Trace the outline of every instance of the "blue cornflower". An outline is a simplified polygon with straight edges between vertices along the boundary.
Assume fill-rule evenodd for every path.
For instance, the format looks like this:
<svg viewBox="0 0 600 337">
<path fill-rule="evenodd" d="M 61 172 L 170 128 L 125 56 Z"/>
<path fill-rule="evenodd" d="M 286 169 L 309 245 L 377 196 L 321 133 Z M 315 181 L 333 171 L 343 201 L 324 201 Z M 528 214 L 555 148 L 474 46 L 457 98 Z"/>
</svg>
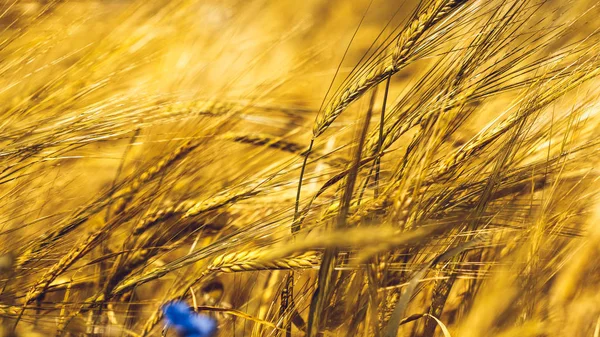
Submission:
<svg viewBox="0 0 600 337">
<path fill-rule="evenodd" d="M 217 329 L 217 323 L 214 319 L 204 315 L 198 314 L 191 310 L 188 304 L 182 301 L 172 301 L 161 307 L 168 325 L 174 327 L 182 337 L 210 337 L 214 335 Z"/>
</svg>

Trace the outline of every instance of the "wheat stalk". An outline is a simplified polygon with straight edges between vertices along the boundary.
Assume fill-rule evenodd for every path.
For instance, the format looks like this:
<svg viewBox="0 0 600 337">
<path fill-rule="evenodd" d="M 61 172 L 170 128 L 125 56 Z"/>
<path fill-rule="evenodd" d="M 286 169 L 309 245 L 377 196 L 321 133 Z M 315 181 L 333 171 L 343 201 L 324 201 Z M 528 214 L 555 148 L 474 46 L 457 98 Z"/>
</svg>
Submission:
<svg viewBox="0 0 600 337">
<path fill-rule="evenodd" d="M 241 200 L 247 199 L 261 192 L 254 188 L 242 188 L 236 191 L 233 191 L 201 201 L 193 200 L 185 200 L 150 213 L 145 215 L 136 225 L 133 230 L 134 234 L 139 234 L 161 222 L 175 217 L 183 221 L 189 218 L 200 216 L 227 206 Z"/>
<path fill-rule="evenodd" d="M 372 88 L 405 67 L 410 58 L 412 52 L 416 49 L 418 41 L 427 30 L 442 20 L 468 0 L 437 0 L 408 25 L 400 34 L 397 40 L 396 46 L 393 51 L 391 63 L 385 67 L 379 66 L 373 67 L 370 72 L 360 78 L 350 85 L 329 104 L 324 111 L 318 118 L 313 129 L 313 137 L 319 137 L 351 103 L 355 101 Z"/>
<path fill-rule="evenodd" d="M 132 200 L 134 194 L 145 184 L 156 178 L 156 176 L 170 167 L 182 159 L 200 145 L 200 142 L 195 140 L 189 140 L 171 152 L 145 171 L 135 177 L 131 183 L 117 192 L 114 197 L 114 213 L 117 214 L 122 212 Z"/>
<path fill-rule="evenodd" d="M 236 252 L 221 255 L 214 259 L 212 263 L 208 266 L 208 270 L 214 271 L 231 272 L 264 270 L 287 269 L 291 270 L 295 269 L 312 268 L 316 261 L 317 255 L 313 252 L 306 252 L 299 255 L 273 259 L 263 259 L 270 254 L 268 250 L 260 250 L 256 250 Z"/>
<path fill-rule="evenodd" d="M 133 235 L 138 235 L 149 229 L 160 222 L 164 221 L 173 217 L 184 214 L 185 212 L 193 206 L 198 203 L 196 200 L 186 200 L 163 208 L 145 215 L 143 218 L 138 221 L 133 230 Z"/>
<path fill-rule="evenodd" d="M 250 144 L 256 146 L 266 146 L 270 148 L 277 149 L 286 152 L 297 154 L 301 154 L 302 149 L 302 145 L 282 138 L 273 136 L 268 134 L 260 133 L 236 133 L 230 132 L 224 135 L 224 139 L 246 144 Z"/>
<path fill-rule="evenodd" d="M 584 70 L 582 74 L 575 72 L 573 76 L 568 77 L 564 80 L 565 84 L 555 84 L 547 91 L 542 92 L 539 96 L 533 98 L 525 108 L 514 113 L 490 130 L 486 130 L 482 132 L 454 152 L 441 162 L 435 170 L 434 177 L 438 177 L 446 174 L 459 165 L 461 161 L 474 155 L 475 153 L 503 135 L 510 129 L 529 116 L 553 102 L 564 95 L 569 91 L 600 74 L 600 68 L 596 67 L 589 71 Z"/>
</svg>

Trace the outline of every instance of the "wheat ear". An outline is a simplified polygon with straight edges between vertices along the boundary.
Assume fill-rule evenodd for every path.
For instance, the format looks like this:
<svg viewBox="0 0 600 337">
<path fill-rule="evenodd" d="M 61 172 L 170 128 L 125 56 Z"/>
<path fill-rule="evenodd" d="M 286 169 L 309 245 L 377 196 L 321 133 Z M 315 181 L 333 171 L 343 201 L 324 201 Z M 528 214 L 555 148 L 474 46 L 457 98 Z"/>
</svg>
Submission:
<svg viewBox="0 0 600 337">
<path fill-rule="evenodd" d="M 468 0 L 436 0 L 425 12 L 421 14 L 415 19 L 403 30 L 398 39 L 392 55 L 392 61 L 385 67 L 375 67 L 369 72 L 350 85 L 328 105 L 323 114 L 319 116 L 312 131 L 315 138 L 321 135 L 350 104 L 355 101 L 372 88 L 405 67 L 417 46 L 417 42 L 427 30 L 442 20 Z"/>
</svg>

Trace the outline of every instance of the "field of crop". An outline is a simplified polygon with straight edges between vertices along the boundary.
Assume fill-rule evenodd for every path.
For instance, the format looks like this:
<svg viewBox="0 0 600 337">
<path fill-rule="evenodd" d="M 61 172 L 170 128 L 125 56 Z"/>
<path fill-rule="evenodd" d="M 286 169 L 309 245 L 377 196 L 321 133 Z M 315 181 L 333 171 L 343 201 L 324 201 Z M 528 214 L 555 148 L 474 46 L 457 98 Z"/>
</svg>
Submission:
<svg viewBox="0 0 600 337">
<path fill-rule="evenodd" d="M 600 9 L 598 0 L 0 0 L 0 337 L 72 336 L 289 337 L 480 337 L 600 337 Z"/>
</svg>

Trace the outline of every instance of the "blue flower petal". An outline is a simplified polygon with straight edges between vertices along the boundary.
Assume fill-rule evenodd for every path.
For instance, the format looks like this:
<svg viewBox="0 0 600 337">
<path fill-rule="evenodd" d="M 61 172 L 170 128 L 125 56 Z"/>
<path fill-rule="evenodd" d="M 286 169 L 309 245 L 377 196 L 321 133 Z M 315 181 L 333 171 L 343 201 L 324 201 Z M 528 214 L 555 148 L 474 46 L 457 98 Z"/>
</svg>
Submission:
<svg viewBox="0 0 600 337">
<path fill-rule="evenodd" d="M 217 322 L 213 319 L 207 316 L 198 314 L 192 311 L 187 303 L 180 301 L 173 301 L 164 305 L 162 309 L 164 314 L 165 319 L 169 325 L 174 327 L 181 335 L 183 337 L 209 337 L 213 336 L 217 329 Z"/>
<path fill-rule="evenodd" d="M 199 336 L 205 336 L 207 337 L 213 335 L 217 328 L 217 322 L 213 319 L 207 316 L 194 313 L 193 312 L 193 316 L 190 321 L 190 327 L 194 327 L 191 329 L 199 333 Z"/>
</svg>

